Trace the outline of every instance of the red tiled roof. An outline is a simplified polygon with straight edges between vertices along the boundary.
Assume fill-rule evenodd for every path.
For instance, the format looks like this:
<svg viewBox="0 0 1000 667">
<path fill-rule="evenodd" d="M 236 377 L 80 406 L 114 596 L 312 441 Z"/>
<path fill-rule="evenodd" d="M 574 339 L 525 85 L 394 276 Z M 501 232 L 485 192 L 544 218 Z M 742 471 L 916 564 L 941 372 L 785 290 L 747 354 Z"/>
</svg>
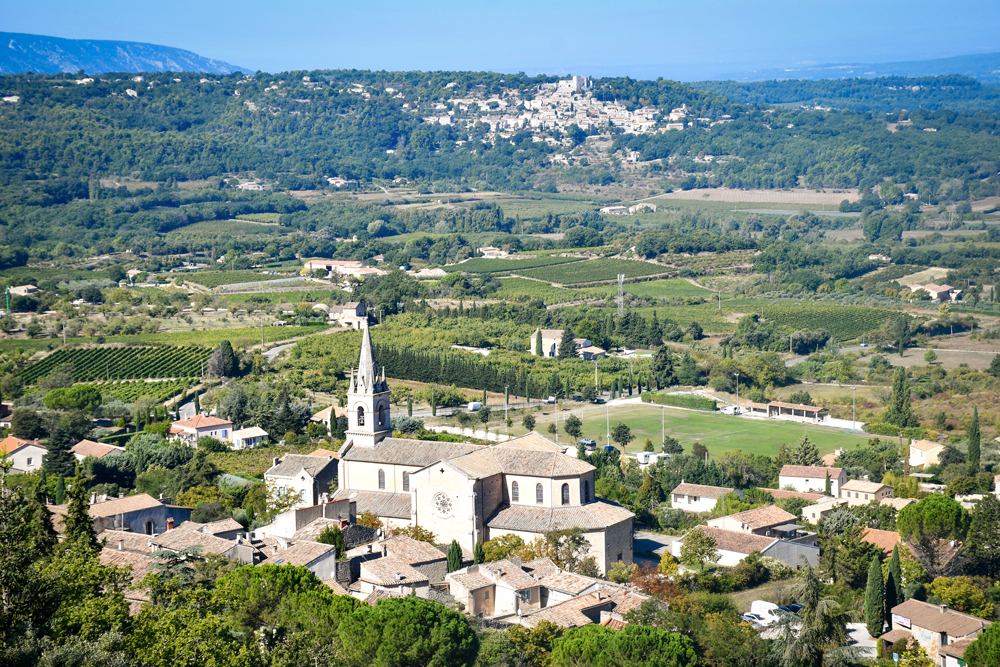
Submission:
<svg viewBox="0 0 1000 667">
<path fill-rule="evenodd" d="M 17 450 L 26 445 L 30 445 L 35 444 L 44 450 L 45 448 L 33 441 L 20 439 L 13 436 L 9 436 L 0 441 L 0 455 L 9 454 Z"/>
<path fill-rule="evenodd" d="M 745 525 L 751 530 L 755 530 L 768 527 L 795 521 L 796 516 L 774 505 L 766 505 L 735 514 L 729 515 L 728 519 L 737 521 Z"/>
<path fill-rule="evenodd" d="M 124 452 L 124 448 L 116 447 L 106 444 L 84 439 L 79 442 L 70 449 L 72 453 L 82 456 L 93 456 L 96 458 L 102 458 L 110 454 L 119 454 Z"/>
<path fill-rule="evenodd" d="M 681 482 L 671 493 L 680 495 L 718 498 L 735 490 L 730 488 L 685 483 Z"/>
<path fill-rule="evenodd" d="M 843 469 L 835 467 L 807 466 L 785 465 L 780 471 L 779 476 L 784 477 L 811 478 L 824 479 L 828 471 L 832 480 L 836 480 L 840 475 Z"/>
<path fill-rule="evenodd" d="M 901 542 L 899 533 L 894 531 L 890 531 L 867 528 L 862 535 L 861 540 L 879 547 L 887 554 L 891 554 L 895 545 Z"/>
<path fill-rule="evenodd" d="M 771 495 L 775 500 L 791 498 L 798 498 L 807 500 L 816 501 L 826 497 L 824 494 L 820 493 L 802 492 L 767 488 L 761 488 L 760 490 L 765 491 Z"/>
<path fill-rule="evenodd" d="M 183 427 L 199 429 L 226 425 L 231 426 L 232 422 L 215 417 L 197 415 L 197 416 L 184 420 L 173 422 L 173 425 Z"/>
</svg>

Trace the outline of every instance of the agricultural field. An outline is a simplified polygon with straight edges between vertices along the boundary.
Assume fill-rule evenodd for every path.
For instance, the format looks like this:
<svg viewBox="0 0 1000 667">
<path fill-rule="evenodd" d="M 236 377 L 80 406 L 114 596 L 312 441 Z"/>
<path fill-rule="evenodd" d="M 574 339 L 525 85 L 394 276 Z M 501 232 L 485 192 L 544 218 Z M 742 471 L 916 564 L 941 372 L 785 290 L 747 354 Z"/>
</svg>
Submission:
<svg viewBox="0 0 1000 667">
<path fill-rule="evenodd" d="M 524 276 L 559 284 L 567 285 L 616 280 L 618 274 L 624 274 L 627 278 L 631 278 L 669 272 L 669 268 L 645 262 L 620 259 L 610 259 L 604 258 L 578 262 L 569 266 L 545 267 L 522 272 Z"/>
<path fill-rule="evenodd" d="M 508 277 L 502 279 L 502 288 L 495 294 L 496 298 L 512 301 L 519 301 L 540 298 L 548 305 L 592 298 L 602 298 L 609 294 L 609 290 L 601 288 L 577 289 L 558 288 L 542 282 L 518 277 Z"/>
<path fill-rule="evenodd" d="M 187 274 L 184 277 L 187 282 L 195 283 L 210 288 L 239 283 L 264 281 L 293 277 L 295 276 L 264 274 L 256 271 L 246 270 L 239 270 L 235 271 L 204 271 Z"/>
<path fill-rule="evenodd" d="M 226 235 L 238 237 L 249 235 L 285 235 L 288 230 L 277 225 L 257 223 L 249 221 L 236 219 L 237 220 L 214 220 L 197 222 L 168 232 L 167 237 L 200 238 L 213 238 Z"/>
<path fill-rule="evenodd" d="M 474 258 L 462 263 L 443 267 L 446 271 L 453 272 L 478 273 L 508 273 L 512 271 L 521 271 L 538 267 L 545 267 L 583 261 L 580 257 L 557 257 L 549 256 L 524 259 L 494 259 Z"/>
<path fill-rule="evenodd" d="M 160 402 L 164 401 L 178 394 L 188 385 L 188 381 L 178 380 L 169 380 L 150 382 L 136 380 L 130 381 L 95 383 L 91 385 L 98 389 L 103 396 L 109 396 L 127 403 L 132 403 L 144 397 Z"/>
<path fill-rule="evenodd" d="M 280 223 L 281 213 L 258 213 L 256 214 L 243 214 L 236 216 L 236 220 L 242 220 L 265 224 L 276 224 Z"/>
<path fill-rule="evenodd" d="M 103 270 L 79 269 L 47 268 L 29 267 L 25 266 L 5 269 L 0 273 L 0 279 L 12 286 L 16 286 L 24 284 L 33 284 L 37 285 L 41 282 L 47 280 L 85 280 L 108 279 L 108 273 Z"/>
<path fill-rule="evenodd" d="M 902 312 L 876 307 L 814 303 L 795 303 L 791 304 L 763 305 L 764 318 L 796 330 L 811 329 L 826 329 L 838 341 L 845 341 L 860 338 L 863 334 L 880 328 L 888 320 L 900 317 L 909 317 Z"/>
<path fill-rule="evenodd" d="M 675 299 L 689 297 L 703 297 L 708 298 L 714 296 L 713 292 L 693 284 L 684 279 L 677 278 L 673 279 L 663 279 L 654 281 L 626 284 L 623 289 L 626 293 L 642 297 L 665 299 Z"/>
<path fill-rule="evenodd" d="M 295 290 L 287 291 L 230 294 L 220 297 L 229 306 L 240 306 L 262 304 L 293 304 L 325 302 L 335 297 L 335 292 L 328 290 L 313 290 L 307 291 Z"/>
<path fill-rule="evenodd" d="M 27 386 L 65 365 L 72 366 L 72 378 L 78 383 L 109 378 L 127 379 L 195 377 L 202 375 L 202 363 L 206 363 L 213 350 L 208 347 L 182 346 L 163 346 L 146 347 L 132 346 L 85 348 L 62 348 L 20 372 L 20 378 Z"/>
</svg>

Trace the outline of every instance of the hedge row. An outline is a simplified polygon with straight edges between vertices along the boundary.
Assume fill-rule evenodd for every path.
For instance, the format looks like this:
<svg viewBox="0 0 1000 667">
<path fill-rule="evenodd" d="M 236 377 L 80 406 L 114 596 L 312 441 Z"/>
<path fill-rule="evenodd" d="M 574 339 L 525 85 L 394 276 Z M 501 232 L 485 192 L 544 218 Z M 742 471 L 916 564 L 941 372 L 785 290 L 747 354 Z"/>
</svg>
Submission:
<svg viewBox="0 0 1000 667">
<path fill-rule="evenodd" d="M 715 400 L 702 397 L 688 395 L 666 394 L 643 392 L 640 399 L 644 402 L 663 405 L 693 409 L 713 411 L 717 409 L 717 403 Z"/>
</svg>

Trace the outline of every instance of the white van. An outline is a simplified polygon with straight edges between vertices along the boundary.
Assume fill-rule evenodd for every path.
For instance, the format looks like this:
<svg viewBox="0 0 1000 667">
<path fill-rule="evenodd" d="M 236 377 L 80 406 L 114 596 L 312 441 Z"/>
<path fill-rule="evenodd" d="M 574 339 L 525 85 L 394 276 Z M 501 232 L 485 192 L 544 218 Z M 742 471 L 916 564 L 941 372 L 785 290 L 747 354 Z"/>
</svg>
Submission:
<svg viewBox="0 0 1000 667">
<path fill-rule="evenodd" d="M 474 401 L 469 403 L 467 408 L 468 412 L 477 412 L 483 408 L 483 403 L 476 401 Z"/>
<path fill-rule="evenodd" d="M 751 608 L 751 613 L 755 614 L 761 618 L 760 625 L 766 627 L 780 620 L 779 615 L 780 611 L 778 605 L 773 603 L 761 600 L 752 601 Z"/>
</svg>

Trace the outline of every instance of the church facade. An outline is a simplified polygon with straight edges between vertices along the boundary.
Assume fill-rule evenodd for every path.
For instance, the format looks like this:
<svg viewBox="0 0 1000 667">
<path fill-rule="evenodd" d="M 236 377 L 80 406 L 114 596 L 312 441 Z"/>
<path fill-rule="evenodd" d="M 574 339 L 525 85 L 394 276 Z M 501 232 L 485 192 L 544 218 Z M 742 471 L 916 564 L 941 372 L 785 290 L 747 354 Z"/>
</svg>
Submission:
<svg viewBox="0 0 1000 667">
<path fill-rule="evenodd" d="M 552 531 L 581 527 L 600 569 L 606 573 L 618 559 L 630 565 L 633 557 L 632 512 L 594 496 L 594 466 L 567 454 L 559 446 L 535 432 L 492 446 L 392 438 L 390 429 L 389 392 L 384 369 L 377 373 L 369 331 L 365 328 L 358 369 L 351 372 L 348 397 L 349 427 L 345 444 L 340 451 L 339 487 L 334 499 L 351 498 L 359 511 L 377 514 L 387 528 L 418 525 L 434 533 L 439 543 L 457 542 L 471 552 L 476 544 L 504 534 L 516 534 L 527 542 Z"/>
</svg>

